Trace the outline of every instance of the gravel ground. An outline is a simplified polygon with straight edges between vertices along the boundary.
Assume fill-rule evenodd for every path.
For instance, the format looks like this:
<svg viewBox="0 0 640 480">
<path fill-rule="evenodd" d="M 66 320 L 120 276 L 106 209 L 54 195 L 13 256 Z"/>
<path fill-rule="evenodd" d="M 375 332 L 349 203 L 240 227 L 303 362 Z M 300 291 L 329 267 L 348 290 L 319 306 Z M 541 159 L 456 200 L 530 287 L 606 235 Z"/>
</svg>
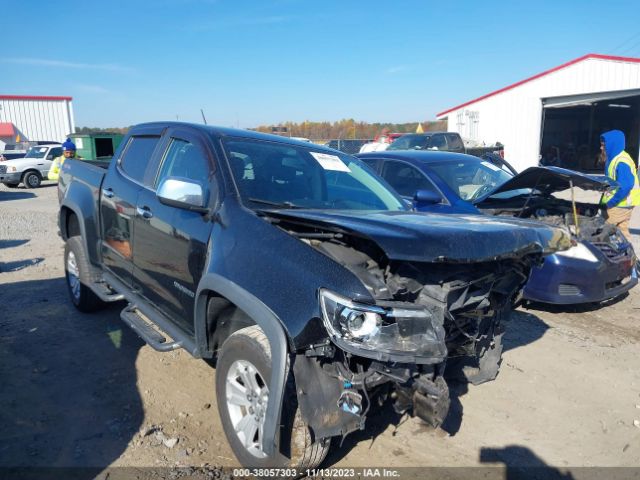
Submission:
<svg viewBox="0 0 640 480">
<path fill-rule="evenodd" d="M 184 351 L 159 354 L 143 344 L 119 319 L 120 304 L 91 316 L 77 312 L 67 299 L 62 264 L 63 243 L 57 235 L 57 199 L 55 185 L 33 190 L 0 188 L 0 357 L 0 466 L 89 467 L 90 477 L 108 467 L 127 467 L 134 470 L 111 470 L 112 479 L 125 472 L 144 477 L 145 468 L 206 467 L 209 476 L 220 475 L 219 467 L 238 466 L 221 429 L 214 393 L 215 369 L 207 363 L 190 358 Z M 341 449 L 337 441 L 324 466 L 355 467 L 421 467 L 416 473 L 427 467 L 493 466 L 489 476 L 503 479 L 504 469 L 550 466 L 562 475 L 569 467 L 640 467 L 640 360 L 639 349 L 640 289 L 606 306 L 583 308 L 542 308 L 517 310 L 507 328 L 503 365 L 498 380 L 479 386 L 452 385 L 452 408 L 443 429 L 431 430 L 415 419 L 398 417 L 387 407 L 370 417 L 366 430 L 346 437 Z M 590 470 L 572 470 L 573 478 L 587 478 Z M 638 234 L 640 209 L 636 209 L 632 226 Z M 615 470 L 622 475 L 640 474 L 640 470 Z M 174 477 L 191 472 L 172 469 Z M 601 477 L 611 476 L 614 471 L 598 472 Z M 447 471 L 448 478 L 457 478 L 453 471 Z"/>
</svg>

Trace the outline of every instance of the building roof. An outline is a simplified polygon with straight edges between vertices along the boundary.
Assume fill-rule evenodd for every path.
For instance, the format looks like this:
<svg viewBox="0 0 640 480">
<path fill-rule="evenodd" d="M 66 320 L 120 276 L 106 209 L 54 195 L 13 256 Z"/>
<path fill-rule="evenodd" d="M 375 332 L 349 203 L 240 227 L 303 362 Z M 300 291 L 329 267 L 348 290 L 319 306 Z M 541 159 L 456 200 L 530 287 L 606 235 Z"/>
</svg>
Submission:
<svg viewBox="0 0 640 480">
<path fill-rule="evenodd" d="M 0 100 L 16 100 L 39 101 L 72 101 L 72 97 L 64 96 L 43 96 L 21 95 L 4 95 L 0 94 Z"/>
<path fill-rule="evenodd" d="M 455 110 L 462 108 L 477 102 L 514 88 L 547 75 L 575 64 L 590 59 L 596 59 L 636 63 L 640 63 L 640 58 L 614 56 L 591 53 L 578 58 L 520 81 L 472 100 L 446 110 L 437 114 L 436 117 L 440 117 Z"/>
</svg>

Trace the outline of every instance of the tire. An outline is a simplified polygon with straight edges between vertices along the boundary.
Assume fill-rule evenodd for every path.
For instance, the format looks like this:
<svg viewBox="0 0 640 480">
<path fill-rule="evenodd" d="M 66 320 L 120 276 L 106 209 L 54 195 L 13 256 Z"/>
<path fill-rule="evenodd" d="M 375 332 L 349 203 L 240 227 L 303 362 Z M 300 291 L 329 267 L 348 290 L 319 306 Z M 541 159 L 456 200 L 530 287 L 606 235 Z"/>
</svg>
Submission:
<svg viewBox="0 0 640 480">
<path fill-rule="evenodd" d="M 36 171 L 28 171 L 23 175 L 22 182 L 24 183 L 25 187 L 30 189 L 32 188 L 36 188 L 40 187 L 42 180 L 40 173 Z"/>
<path fill-rule="evenodd" d="M 291 374 L 284 397 L 281 421 L 280 451 L 287 455 L 279 454 L 276 458 L 266 457 L 260 448 L 260 425 L 264 420 L 268 391 L 265 380 L 271 379 L 271 353 L 268 340 L 260 327 L 250 326 L 237 331 L 226 340 L 221 349 L 216 368 L 216 394 L 219 413 L 226 436 L 237 459 L 245 467 L 263 468 L 267 467 L 309 469 L 317 467 L 326 457 L 330 443 L 329 439 L 313 441 L 310 430 L 304 421 L 298 408 L 295 389 Z M 252 384 L 260 393 L 251 400 L 247 400 L 242 390 L 243 384 Z M 236 428 L 244 421 L 253 442 L 243 442 Z M 261 421 L 254 421 L 248 409 L 255 406 Z M 235 385 L 235 396 L 228 392 Z M 230 401 L 232 397 L 238 402 Z M 262 394 L 266 390 L 267 397 Z"/>
<path fill-rule="evenodd" d="M 92 282 L 88 260 L 80 236 L 74 236 L 67 239 L 65 246 L 64 256 L 65 276 L 67 288 L 72 302 L 77 309 L 86 313 L 95 311 L 103 308 L 106 304 L 87 286 Z"/>
</svg>

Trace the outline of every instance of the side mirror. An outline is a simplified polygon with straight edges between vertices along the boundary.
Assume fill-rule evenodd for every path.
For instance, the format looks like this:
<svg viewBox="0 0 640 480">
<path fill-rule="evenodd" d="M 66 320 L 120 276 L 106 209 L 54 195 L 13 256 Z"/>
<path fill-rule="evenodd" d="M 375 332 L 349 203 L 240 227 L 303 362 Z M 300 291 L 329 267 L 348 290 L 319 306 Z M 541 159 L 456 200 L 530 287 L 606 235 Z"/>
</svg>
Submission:
<svg viewBox="0 0 640 480">
<path fill-rule="evenodd" d="M 161 203 L 183 209 L 201 212 L 203 213 L 209 210 L 205 207 L 206 201 L 203 188 L 200 184 L 184 178 L 178 177 L 166 177 L 160 184 L 156 195 Z"/>
<path fill-rule="evenodd" d="M 442 202 L 442 198 L 439 194 L 429 190 L 418 190 L 414 196 L 414 203 L 416 207 L 432 205 L 437 204 Z"/>
<path fill-rule="evenodd" d="M 50 155 L 49 153 L 46 157 L 46 160 L 52 160 L 54 159 L 54 155 L 50 153 Z"/>
</svg>

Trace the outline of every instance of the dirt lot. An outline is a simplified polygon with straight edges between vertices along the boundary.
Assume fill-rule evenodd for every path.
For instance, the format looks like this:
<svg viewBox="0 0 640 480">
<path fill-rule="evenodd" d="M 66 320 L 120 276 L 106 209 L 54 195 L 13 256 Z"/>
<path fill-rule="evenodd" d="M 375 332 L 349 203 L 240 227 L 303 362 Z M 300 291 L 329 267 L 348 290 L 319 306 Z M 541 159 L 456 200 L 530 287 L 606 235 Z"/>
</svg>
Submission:
<svg viewBox="0 0 640 480">
<path fill-rule="evenodd" d="M 214 396 L 214 369 L 205 362 L 191 359 L 184 351 L 160 354 L 145 345 L 119 321 L 120 304 L 94 315 L 79 314 L 67 299 L 62 262 L 63 244 L 56 232 L 57 199 L 55 186 L 51 185 L 35 190 L 0 188 L 0 380 L 0 467 L 17 466 L 231 466 L 237 464 L 223 435 Z M 640 466 L 640 287 L 607 307 L 579 309 L 518 309 L 507 329 L 507 346 L 499 379 L 483 386 L 452 386 L 452 408 L 444 428 L 432 431 L 415 419 L 398 417 L 387 407 L 369 419 L 367 430 L 347 437 L 341 449 L 336 444 L 324 466 L 552 466 L 561 469 L 583 466 Z M 640 228 L 638 208 L 632 226 Z"/>
</svg>

